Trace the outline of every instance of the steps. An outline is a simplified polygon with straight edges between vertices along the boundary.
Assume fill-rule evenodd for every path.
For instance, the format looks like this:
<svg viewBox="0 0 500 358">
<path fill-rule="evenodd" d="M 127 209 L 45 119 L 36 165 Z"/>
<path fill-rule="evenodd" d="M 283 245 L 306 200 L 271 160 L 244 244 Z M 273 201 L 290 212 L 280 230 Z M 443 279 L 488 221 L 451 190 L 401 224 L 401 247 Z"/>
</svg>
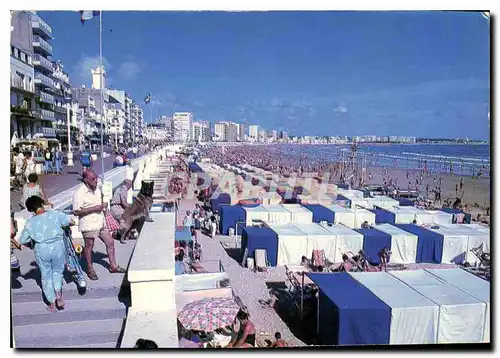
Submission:
<svg viewBox="0 0 500 358">
<path fill-rule="evenodd" d="M 12 319 L 15 343 L 16 348 L 66 348 L 70 347 L 85 348 L 116 348 L 123 328 L 129 304 L 128 300 L 119 297 L 117 289 L 99 289 L 89 291 L 82 297 L 75 291 L 65 292 L 65 309 L 54 313 L 48 311 L 45 304 L 41 300 L 40 292 L 14 293 L 12 301 Z"/>
<path fill-rule="evenodd" d="M 123 318 L 114 318 L 95 321 L 71 322 L 63 322 L 20 326 L 14 327 L 15 348 L 59 348 L 81 346 L 91 346 L 95 348 L 111 347 L 113 343 L 116 348 L 125 319 Z"/>
</svg>

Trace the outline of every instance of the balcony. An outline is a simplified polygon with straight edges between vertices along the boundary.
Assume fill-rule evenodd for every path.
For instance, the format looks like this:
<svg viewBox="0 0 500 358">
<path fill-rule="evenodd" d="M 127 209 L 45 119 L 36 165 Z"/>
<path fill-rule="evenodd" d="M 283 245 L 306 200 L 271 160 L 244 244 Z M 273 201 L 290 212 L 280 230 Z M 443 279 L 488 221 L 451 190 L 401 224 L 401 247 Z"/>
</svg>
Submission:
<svg viewBox="0 0 500 358">
<path fill-rule="evenodd" d="M 53 89 L 55 88 L 54 81 L 50 78 L 49 77 L 44 75 L 41 73 L 35 73 L 35 83 L 38 83 L 50 88 Z"/>
<path fill-rule="evenodd" d="M 44 120 L 53 121 L 55 120 L 55 116 L 53 111 L 45 110 L 46 109 L 41 109 L 40 111 L 41 115 L 41 119 Z"/>
<path fill-rule="evenodd" d="M 44 92 L 40 92 L 40 102 L 51 104 L 55 104 L 54 96 L 53 96 L 49 94 Z"/>
<path fill-rule="evenodd" d="M 41 68 L 52 72 L 53 70 L 54 72 L 54 67 L 52 62 L 39 54 L 35 54 L 33 58 L 33 65 L 36 67 L 41 67 Z"/>
<path fill-rule="evenodd" d="M 38 113 L 35 112 L 23 107 L 15 106 L 11 106 L 11 112 L 12 114 L 21 116 L 26 117 L 39 118 Z"/>
<path fill-rule="evenodd" d="M 41 51 L 47 55 L 52 55 L 52 46 L 46 41 L 42 38 L 42 37 L 34 35 L 36 36 L 33 36 L 33 46 L 35 50 L 37 49 Z"/>
<path fill-rule="evenodd" d="M 56 131 L 54 128 L 48 127 L 39 127 L 40 133 L 42 133 L 44 138 L 55 138 L 56 136 Z"/>
<path fill-rule="evenodd" d="M 33 32 L 37 35 L 38 35 L 47 39 L 51 39 L 52 37 L 52 30 L 50 26 L 43 20 L 39 17 L 37 16 L 33 16 L 32 23 Z"/>
<path fill-rule="evenodd" d="M 65 107 L 56 105 L 54 107 L 54 111 L 58 113 L 67 114 L 67 109 Z"/>
<path fill-rule="evenodd" d="M 11 77 L 11 87 L 14 88 L 22 90 L 28 92 L 33 93 L 35 92 L 33 83 L 30 84 L 28 81 L 23 81 L 21 78 L 17 77 Z"/>
</svg>

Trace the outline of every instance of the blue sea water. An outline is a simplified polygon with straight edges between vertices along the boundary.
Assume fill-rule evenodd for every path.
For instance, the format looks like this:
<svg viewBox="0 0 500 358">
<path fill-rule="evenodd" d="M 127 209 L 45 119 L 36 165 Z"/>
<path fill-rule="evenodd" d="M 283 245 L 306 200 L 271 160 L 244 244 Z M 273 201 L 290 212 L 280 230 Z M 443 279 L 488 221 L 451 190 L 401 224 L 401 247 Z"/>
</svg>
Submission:
<svg viewBox="0 0 500 358">
<path fill-rule="evenodd" d="M 471 175 L 480 173 L 484 176 L 489 176 L 490 166 L 490 146 L 481 144 L 467 145 L 429 144 L 417 144 L 413 145 L 403 144 L 359 144 L 357 148 L 360 157 L 366 157 L 367 164 L 371 166 L 394 167 L 411 169 L 427 167 L 429 170 L 446 173 L 450 173 L 450 165 L 454 174 Z M 281 145 L 282 149 L 290 155 L 301 155 L 311 158 L 330 158 L 335 161 L 342 157 L 342 152 L 346 159 L 351 153 L 351 145 Z"/>
</svg>

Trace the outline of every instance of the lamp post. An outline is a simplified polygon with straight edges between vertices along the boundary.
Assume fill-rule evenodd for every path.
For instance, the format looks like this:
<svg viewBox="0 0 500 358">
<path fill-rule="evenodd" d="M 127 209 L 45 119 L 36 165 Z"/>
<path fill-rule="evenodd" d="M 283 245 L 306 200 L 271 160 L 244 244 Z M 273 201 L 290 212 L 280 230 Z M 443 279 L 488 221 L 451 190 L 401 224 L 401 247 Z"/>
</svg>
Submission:
<svg viewBox="0 0 500 358">
<path fill-rule="evenodd" d="M 71 111 L 70 106 L 71 108 L 71 103 L 70 101 L 66 104 L 67 114 L 67 137 L 68 145 L 67 162 L 67 166 L 70 167 L 74 166 L 73 159 L 72 147 L 71 143 L 70 124 Z"/>
</svg>

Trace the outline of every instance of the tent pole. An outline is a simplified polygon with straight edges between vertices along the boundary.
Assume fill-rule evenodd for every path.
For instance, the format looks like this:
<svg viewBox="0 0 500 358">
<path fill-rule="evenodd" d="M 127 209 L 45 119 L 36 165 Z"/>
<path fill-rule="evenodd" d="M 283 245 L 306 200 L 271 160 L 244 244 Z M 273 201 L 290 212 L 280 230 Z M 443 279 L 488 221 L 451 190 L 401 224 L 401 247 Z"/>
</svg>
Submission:
<svg viewBox="0 0 500 358">
<path fill-rule="evenodd" d="M 317 338 L 319 335 L 320 326 L 319 322 L 320 318 L 319 301 L 319 287 L 318 290 L 316 294 L 317 298 L 317 330 Z"/>
<path fill-rule="evenodd" d="M 302 279 L 301 296 L 300 313 L 300 319 L 303 320 L 303 313 L 304 295 L 304 271 L 302 271 Z"/>
</svg>

